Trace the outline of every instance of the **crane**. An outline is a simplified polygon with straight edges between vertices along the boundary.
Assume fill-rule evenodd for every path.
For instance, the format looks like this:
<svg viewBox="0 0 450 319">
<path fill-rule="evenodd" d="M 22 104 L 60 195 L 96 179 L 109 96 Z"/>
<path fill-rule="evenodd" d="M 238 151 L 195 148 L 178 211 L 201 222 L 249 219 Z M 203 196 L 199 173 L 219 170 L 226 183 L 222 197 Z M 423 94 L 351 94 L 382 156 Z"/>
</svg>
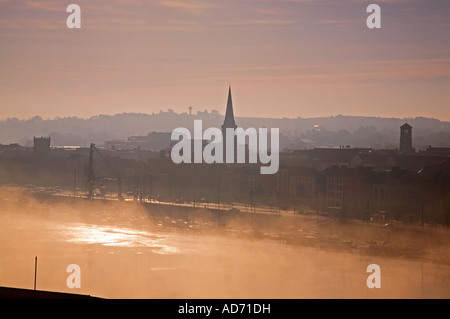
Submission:
<svg viewBox="0 0 450 319">
<path fill-rule="evenodd" d="M 99 179 L 97 179 L 95 175 L 94 166 L 94 151 L 98 151 L 97 152 L 105 161 L 108 165 L 110 167 L 111 171 L 115 171 L 111 164 L 103 154 L 101 154 L 100 149 L 96 148 L 94 143 L 91 143 L 90 146 L 89 158 L 89 162 L 87 171 L 88 185 L 88 198 L 91 199 L 94 195 L 94 182 Z M 103 178 L 103 180 L 119 181 L 118 182 L 118 199 L 123 199 L 122 196 L 122 179 L 120 178 Z"/>
</svg>

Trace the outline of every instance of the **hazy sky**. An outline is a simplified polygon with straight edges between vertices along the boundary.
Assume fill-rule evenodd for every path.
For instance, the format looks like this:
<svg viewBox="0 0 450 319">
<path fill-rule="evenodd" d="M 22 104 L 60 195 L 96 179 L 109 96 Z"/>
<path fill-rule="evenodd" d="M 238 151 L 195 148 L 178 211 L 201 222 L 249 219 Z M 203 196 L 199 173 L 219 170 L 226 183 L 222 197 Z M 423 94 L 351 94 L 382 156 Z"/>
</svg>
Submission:
<svg viewBox="0 0 450 319">
<path fill-rule="evenodd" d="M 70 116 L 88 117 L 93 115 L 129 112 L 155 113 L 171 108 L 177 112 L 186 112 L 191 104 L 194 112 L 216 109 L 224 115 L 229 82 L 232 87 L 235 116 L 294 117 L 328 116 L 337 114 L 391 117 L 425 116 L 450 121 L 450 0 L 150 0 L 0 0 L 0 118 L 16 117 L 27 118 L 37 115 L 47 118 Z M 381 29 L 368 29 L 366 8 L 371 2 L 381 5 Z M 68 29 L 66 6 L 76 2 L 81 8 L 81 29 Z"/>
</svg>

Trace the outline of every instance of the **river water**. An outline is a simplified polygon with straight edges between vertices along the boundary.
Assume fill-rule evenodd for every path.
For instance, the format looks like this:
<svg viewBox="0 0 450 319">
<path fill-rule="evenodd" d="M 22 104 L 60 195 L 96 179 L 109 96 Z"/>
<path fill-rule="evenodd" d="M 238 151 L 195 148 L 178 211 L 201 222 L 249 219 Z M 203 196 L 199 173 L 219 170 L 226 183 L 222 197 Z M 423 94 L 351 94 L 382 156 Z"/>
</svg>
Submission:
<svg viewBox="0 0 450 319">
<path fill-rule="evenodd" d="M 29 202 L 25 205 L 3 205 L 0 215 L 0 286 L 27 288 L 32 289 L 34 280 L 34 259 L 38 256 L 37 289 L 44 290 L 79 293 L 108 298 L 450 298 L 450 267 L 445 263 L 397 258 L 374 257 L 343 251 L 339 252 L 298 245 L 291 245 L 272 239 L 240 236 L 232 229 L 215 233 L 213 226 L 195 229 L 185 221 L 165 217 L 151 218 L 147 210 L 110 205 L 80 206 Z M 369 289 L 365 283 L 369 274 L 365 271 L 369 264 L 378 264 L 381 269 L 381 289 Z M 66 282 L 68 276 L 67 267 L 71 264 L 79 264 L 81 288 L 68 288 Z"/>
</svg>

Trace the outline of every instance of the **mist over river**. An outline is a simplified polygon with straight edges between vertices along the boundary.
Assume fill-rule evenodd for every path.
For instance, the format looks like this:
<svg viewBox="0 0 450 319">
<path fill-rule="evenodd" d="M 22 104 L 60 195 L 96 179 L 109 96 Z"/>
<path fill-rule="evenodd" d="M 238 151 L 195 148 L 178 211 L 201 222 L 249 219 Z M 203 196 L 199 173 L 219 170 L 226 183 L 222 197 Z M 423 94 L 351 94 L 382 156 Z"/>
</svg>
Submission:
<svg viewBox="0 0 450 319">
<path fill-rule="evenodd" d="M 320 239 L 317 222 L 306 218 L 295 221 L 295 232 L 304 239 L 316 240 L 317 244 L 297 244 L 281 239 L 289 231 L 278 225 L 259 226 L 242 220 L 220 225 L 212 219 L 198 217 L 180 218 L 176 215 L 152 214 L 152 208 L 145 208 L 136 203 L 72 201 L 42 201 L 16 190 L 3 192 L 0 207 L 0 286 L 32 289 L 34 281 L 34 257 L 38 256 L 37 289 L 84 294 L 107 298 L 450 298 L 450 269 L 448 261 L 448 231 L 437 240 L 442 244 L 420 247 L 422 258 L 361 253 L 350 249 L 327 249 Z M 365 283 L 369 274 L 366 270 L 369 264 L 378 264 L 381 269 L 381 289 L 369 289 Z M 68 289 L 66 281 L 70 274 L 66 270 L 69 264 L 79 264 L 81 272 L 81 288 Z M 255 228 L 263 228 L 262 235 L 255 236 Z M 393 232 L 390 241 L 410 240 L 397 238 Z M 339 233 L 334 227 L 323 231 Z M 429 249 L 432 253 L 424 254 L 423 249 Z"/>
</svg>

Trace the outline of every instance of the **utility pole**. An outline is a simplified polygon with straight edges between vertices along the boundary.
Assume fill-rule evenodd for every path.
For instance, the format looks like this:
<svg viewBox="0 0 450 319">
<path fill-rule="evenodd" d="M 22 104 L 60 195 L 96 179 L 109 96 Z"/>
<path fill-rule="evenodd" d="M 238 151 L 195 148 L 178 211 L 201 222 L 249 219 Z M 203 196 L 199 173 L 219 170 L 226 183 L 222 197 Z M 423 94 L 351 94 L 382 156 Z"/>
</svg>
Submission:
<svg viewBox="0 0 450 319">
<path fill-rule="evenodd" d="M 345 193 L 343 189 L 342 205 L 343 220 L 345 223 L 346 215 L 346 208 Z"/>
<path fill-rule="evenodd" d="M 421 207 L 421 226 L 423 232 L 424 226 L 424 205 L 422 202 Z"/>
<path fill-rule="evenodd" d="M 220 203 L 220 184 L 218 187 L 218 195 L 217 208 L 219 211 L 220 205 L 219 207 Z"/>
<path fill-rule="evenodd" d="M 150 177 L 149 192 L 148 198 L 151 200 L 152 200 L 152 195 L 153 179 L 153 175 L 151 172 Z"/>
<path fill-rule="evenodd" d="M 316 192 L 316 221 L 318 221 L 319 213 L 319 194 L 317 190 Z"/>
<path fill-rule="evenodd" d="M 93 196 L 93 186 L 95 178 L 94 167 L 94 154 L 95 144 L 91 143 L 90 145 L 89 162 L 88 173 L 87 171 L 88 179 L 88 197 L 90 200 Z"/>
<path fill-rule="evenodd" d="M 34 284 L 34 289 L 36 292 L 36 288 L 37 274 L 37 256 L 35 256 L 35 269 Z"/>
<path fill-rule="evenodd" d="M 76 183 L 76 179 L 77 171 L 75 167 L 74 169 L 74 173 L 73 188 L 73 194 L 75 198 L 76 194 L 76 187 L 77 187 Z"/>
<path fill-rule="evenodd" d="M 253 212 L 253 188 L 251 188 L 250 193 L 250 212 Z"/>
<path fill-rule="evenodd" d="M 118 199 L 121 200 L 123 199 L 122 192 L 122 180 L 120 177 L 118 180 Z"/>
<path fill-rule="evenodd" d="M 367 201 L 366 214 L 366 222 L 368 226 L 369 223 L 369 219 L 370 207 L 370 203 L 371 202 Z"/>
<path fill-rule="evenodd" d="M 136 191 L 135 198 L 137 198 L 137 200 L 141 202 L 142 200 L 141 182 L 140 178 L 137 174 L 136 176 Z"/>
</svg>

